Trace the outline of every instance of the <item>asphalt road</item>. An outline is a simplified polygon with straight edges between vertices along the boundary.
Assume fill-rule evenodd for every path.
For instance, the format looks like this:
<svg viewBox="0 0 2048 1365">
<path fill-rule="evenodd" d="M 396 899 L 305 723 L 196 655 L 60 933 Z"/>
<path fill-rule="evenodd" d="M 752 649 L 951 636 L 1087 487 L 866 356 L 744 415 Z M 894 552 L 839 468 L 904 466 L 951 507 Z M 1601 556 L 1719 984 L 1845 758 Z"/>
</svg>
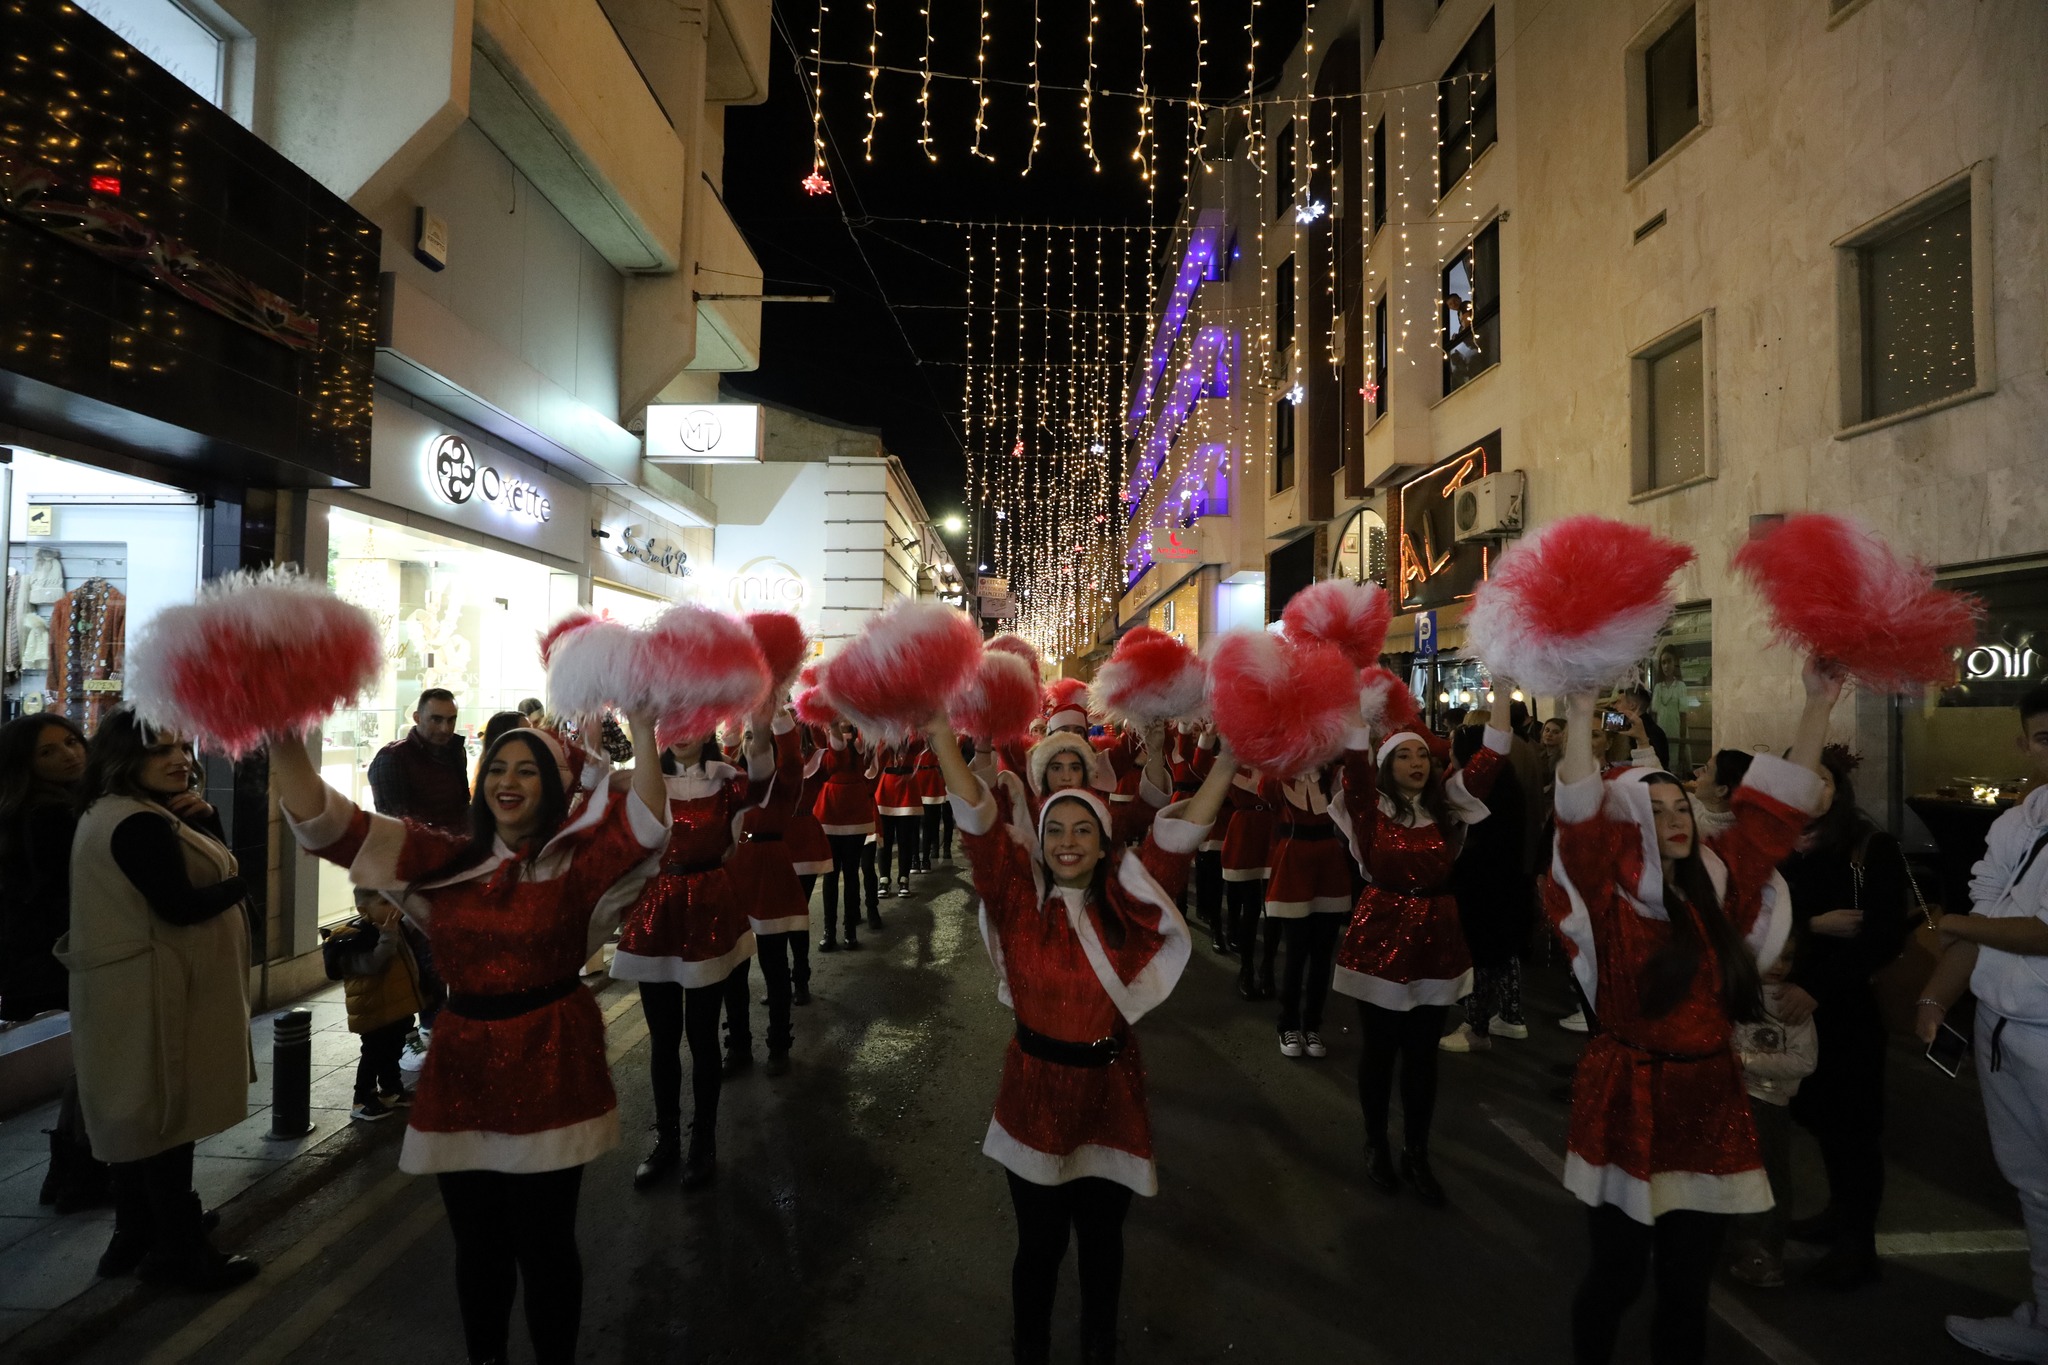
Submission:
<svg viewBox="0 0 2048 1365">
<path fill-rule="evenodd" d="M 859 954 L 813 955 L 815 1004 L 798 1012 L 794 1071 L 773 1081 L 756 1071 L 726 1087 L 717 1184 L 699 1193 L 630 1188 L 649 1116 L 644 1023 L 628 987 L 604 992 L 628 1142 L 585 1172 L 580 1227 L 587 1285 L 581 1358 L 591 1362 L 771 1362 L 781 1365 L 1007 1361 L 1012 1223 L 1002 1171 L 979 1153 L 1010 1019 L 995 997 L 963 877 L 942 869 L 915 900 L 884 902 L 886 926 Z M 1546 1363 L 1567 1361 L 1566 1303 L 1584 1261 L 1582 1212 L 1556 1183 L 1566 1115 L 1551 1071 L 1580 1041 L 1550 1023 L 1564 1011 L 1562 977 L 1537 965 L 1529 973 L 1531 1040 L 1444 1058 L 1435 1155 L 1452 1207 L 1437 1212 L 1363 1184 L 1355 1087 L 1357 1037 L 1348 1001 L 1332 999 L 1329 1059 L 1286 1061 L 1274 1046 L 1271 1007 L 1237 1000 L 1232 967 L 1198 940 L 1196 958 L 1172 1000 L 1143 1024 L 1162 1188 L 1130 1216 L 1122 1327 L 1127 1362 L 1315 1362 Z M 264 1275 L 222 1301 L 105 1284 L 7 1345 L 4 1357 L 39 1362 L 458 1362 L 464 1358 L 453 1298 L 451 1245 L 432 1183 L 396 1175 L 397 1125 L 386 1123 L 277 1172 L 227 1208 L 220 1241 L 264 1259 Z M 1708 1358 L 1728 1362 L 1971 1362 L 1941 1331 L 1944 1312 L 2004 1313 L 2026 1289 L 2025 1256 L 2012 1250 L 2017 1209 L 1992 1167 L 1973 1084 L 1945 1079 L 1902 1048 L 1894 1060 L 1887 1248 L 1884 1282 L 1851 1295 L 1721 1288 Z M 1075 1359 L 1072 1264 L 1062 1293 L 1055 1359 Z M 1819 1203 L 1818 1164 L 1802 1139 L 1800 1213 Z M 1641 1308 L 1619 1358 L 1646 1358 Z M 515 1322 L 513 1360 L 531 1359 Z"/>
</svg>

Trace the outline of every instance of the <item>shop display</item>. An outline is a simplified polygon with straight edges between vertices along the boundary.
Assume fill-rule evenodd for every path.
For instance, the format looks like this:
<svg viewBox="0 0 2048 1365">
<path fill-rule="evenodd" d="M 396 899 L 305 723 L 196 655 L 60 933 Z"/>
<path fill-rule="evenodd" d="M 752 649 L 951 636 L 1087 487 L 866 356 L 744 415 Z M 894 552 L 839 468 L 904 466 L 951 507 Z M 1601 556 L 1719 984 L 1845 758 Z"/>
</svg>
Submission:
<svg viewBox="0 0 2048 1365">
<path fill-rule="evenodd" d="M 37 546 L 10 544 L 6 628 L 7 650 L 7 707 L 9 715 L 57 710 L 91 730 L 121 701 L 121 674 L 126 638 L 126 545 L 51 541 Z"/>
</svg>

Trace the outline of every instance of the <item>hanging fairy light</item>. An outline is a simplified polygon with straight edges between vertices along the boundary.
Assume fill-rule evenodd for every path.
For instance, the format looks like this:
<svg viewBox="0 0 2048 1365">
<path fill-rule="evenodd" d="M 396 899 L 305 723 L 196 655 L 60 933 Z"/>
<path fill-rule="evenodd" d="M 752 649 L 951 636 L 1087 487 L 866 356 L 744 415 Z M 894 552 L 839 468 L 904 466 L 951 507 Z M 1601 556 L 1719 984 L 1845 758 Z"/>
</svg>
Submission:
<svg viewBox="0 0 2048 1365">
<path fill-rule="evenodd" d="M 823 108 L 822 85 L 823 60 L 822 49 L 822 31 L 828 7 L 824 0 L 820 0 L 814 25 L 811 53 L 813 76 L 812 100 L 813 148 L 813 164 L 810 172 L 800 183 L 807 194 L 814 196 L 829 194 L 832 187 L 826 172 L 826 146 L 822 130 Z"/>
<path fill-rule="evenodd" d="M 876 97 L 880 69 L 878 56 L 881 33 L 877 0 L 866 0 L 871 22 L 867 87 L 865 93 L 867 120 L 863 141 L 864 160 L 873 162 L 873 143 L 877 126 L 882 116 Z"/>
<path fill-rule="evenodd" d="M 1041 135 L 1044 124 L 1041 112 L 1041 91 L 1040 68 L 1042 46 L 1041 41 L 1041 0 L 1033 0 L 1032 19 L 1032 48 L 1030 62 L 1031 139 L 1024 168 L 1020 174 L 1029 174 L 1041 144 Z"/>
<path fill-rule="evenodd" d="M 1140 23 L 1141 40 L 1138 87 L 1138 136 L 1131 158 L 1140 165 L 1141 178 L 1147 183 L 1149 195 L 1153 177 L 1153 162 L 1148 156 L 1148 144 L 1151 139 L 1152 103 L 1148 85 L 1148 71 L 1151 46 L 1149 36 L 1149 22 L 1145 0 L 1135 0 Z"/>
<path fill-rule="evenodd" d="M 1096 46 L 1099 0 L 1088 0 L 1086 37 L 1087 71 L 1080 102 L 1082 121 L 1084 148 L 1092 169 L 1099 174 L 1101 167 L 1095 144 L 1093 124 L 1093 109 L 1096 67 Z"/>
<path fill-rule="evenodd" d="M 983 151 L 981 145 L 986 126 L 989 98 L 986 92 L 986 72 L 988 41 L 988 23 L 990 16 L 986 1 L 983 0 L 978 10 L 979 18 L 976 70 L 974 81 L 975 115 L 971 155 L 993 162 L 996 157 Z"/>
<path fill-rule="evenodd" d="M 930 163 L 938 159 L 933 144 L 930 119 L 930 92 L 932 77 L 931 55 L 933 36 L 931 19 L 930 0 L 923 0 L 921 11 L 924 28 L 924 36 L 920 72 L 921 77 L 919 98 L 921 127 L 919 145 Z"/>
</svg>

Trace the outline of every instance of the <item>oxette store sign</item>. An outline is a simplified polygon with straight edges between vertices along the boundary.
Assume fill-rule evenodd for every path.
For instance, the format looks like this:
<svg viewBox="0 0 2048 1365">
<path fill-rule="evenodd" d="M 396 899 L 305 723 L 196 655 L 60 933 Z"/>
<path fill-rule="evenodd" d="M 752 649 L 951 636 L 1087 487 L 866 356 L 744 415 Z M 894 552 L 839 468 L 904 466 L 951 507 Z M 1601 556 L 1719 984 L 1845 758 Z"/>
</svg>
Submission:
<svg viewBox="0 0 2048 1365">
<path fill-rule="evenodd" d="M 545 524 L 553 517 L 553 503 L 544 489 L 519 475 L 500 470 L 496 465 L 479 462 L 467 442 L 458 436 L 442 433 L 429 442 L 427 457 L 431 486 L 445 501 L 459 506 L 477 498 L 511 516 Z"/>
<path fill-rule="evenodd" d="M 415 406 L 403 395 L 380 384 L 373 412 L 371 477 L 366 499 L 578 565 L 586 562 L 591 544 L 588 488 L 539 460 L 528 458 L 431 410 Z"/>
</svg>

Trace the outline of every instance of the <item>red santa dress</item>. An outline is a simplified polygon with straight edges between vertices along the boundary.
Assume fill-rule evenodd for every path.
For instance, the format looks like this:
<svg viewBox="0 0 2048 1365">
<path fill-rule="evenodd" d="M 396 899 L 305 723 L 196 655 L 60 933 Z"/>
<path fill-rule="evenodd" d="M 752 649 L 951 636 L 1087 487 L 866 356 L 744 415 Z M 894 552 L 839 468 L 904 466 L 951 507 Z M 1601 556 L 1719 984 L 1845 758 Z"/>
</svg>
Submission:
<svg viewBox="0 0 2048 1365">
<path fill-rule="evenodd" d="M 1265 899 L 1265 914 L 1278 919 L 1304 918 L 1313 913 L 1349 914 L 1353 908 L 1353 884 L 1348 854 L 1331 812 L 1325 774 L 1311 773 L 1268 788 L 1279 798 L 1270 851 L 1270 870 Z"/>
<path fill-rule="evenodd" d="M 918 762 L 927 747 L 922 739 L 914 739 L 902 746 L 885 746 L 878 751 L 878 778 L 874 797 L 877 813 L 883 816 L 921 816 L 923 807 L 916 770 Z"/>
<path fill-rule="evenodd" d="M 1719 991 L 1719 963 L 1709 942 L 1685 998 L 1659 1019 L 1644 1016 L 1638 991 L 1643 965 L 1671 938 L 1646 769 L 1626 769 L 1610 780 L 1596 776 L 1556 786 L 1557 839 L 1547 904 L 1581 986 L 1600 1023 L 1575 1071 L 1564 1185 L 1588 1205 L 1612 1204 L 1645 1224 L 1674 1209 L 1734 1214 L 1769 1210 L 1774 1200 L 1761 1160 L 1740 1066 L 1730 1048 L 1732 1026 Z M 1701 855 L 1726 915 L 1761 962 L 1776 960 L 1791 924 L 1790 898 L 1774 869 L 1793 849 L 1820 797 L 1818 776 L 1771 755 L 1757 755 L 1732 801 L 1733 825 L 1702 844 Z"/>
<path fill-rule="evenodd" d="M 869 757 L 857 742 L 848 743 L 833 735 L 821 751 L 823 779 L 813 812 L 827 836 L 871 835 L 875 832 L 877 817 L 876 788 L 875 778 L 869 774 Z"/>
<path fill-rule="evenodd" d="M 799 876 L 824 874 L 832 871 L 832 857 L 829 842 L 816 814 L 819 797 L 825 781 L 823 755 L 828 751 L 821 742 L 802 771 L 796 801 L 786 823 L 785 834 L 794 872 Z M 778 745 L 786 742 L 778 738 Z"/>
<path fill-rule="evenodd" d="M 466 838 L 361 810 L 329 788 L 323 811 L 308 822 L 286 821 L 303 849 L 346 868 L 353 885 L 382 891 L 424 928 L 448 995 L 417 1085 L 398 1165 L 412 1175 L 467 1170 L 532 1173 L 583 1165 L 618 1144 L 617 1101 L 604 1051 L 604 1019 L 577 975 L 653 871 L 668 826 L 629 791 L 614 794 L 601 776 L 568 825 L 537 852 L 497 844 L 476 868 L 413 885 L 465 846 Z"/>
<path fill-rule="evenodd" d="M 726 763 L 710 761 L 664 778 L 670 804 L 671 830 L 657 873 L 625 917 L 609 974 L 617 980 L 672 983 L 691 989 L 717 984 L 756 952 L 755 936 L 728 872 L 727 859 L 736 847 L 744 813 L 770 789 L 769 773 L 761 772 L 759 784 Z"/>
<path fill-rule="evenodd" d="M 779 717 L 775 728 L 776 768 L 765 797 L 742 812 L 740 841 L 725 866 L 733 893 L 755 935 L 808 931 L 810 910 L 794 862 L 788 830 L 801 809 L 805 786 L 799 737 L 791 721 Z"/>
<path fill-rule="evenodd" d="M 1255 769 L 1236 773 L 1227 797 L 1232 814 L 1222 845 L 1222 877 L 1227 882 L 1265 881 L 1270 875 L 1271 848 L 1280 795 L 1277 784 L 1261 778 Z"/>
</svg>

